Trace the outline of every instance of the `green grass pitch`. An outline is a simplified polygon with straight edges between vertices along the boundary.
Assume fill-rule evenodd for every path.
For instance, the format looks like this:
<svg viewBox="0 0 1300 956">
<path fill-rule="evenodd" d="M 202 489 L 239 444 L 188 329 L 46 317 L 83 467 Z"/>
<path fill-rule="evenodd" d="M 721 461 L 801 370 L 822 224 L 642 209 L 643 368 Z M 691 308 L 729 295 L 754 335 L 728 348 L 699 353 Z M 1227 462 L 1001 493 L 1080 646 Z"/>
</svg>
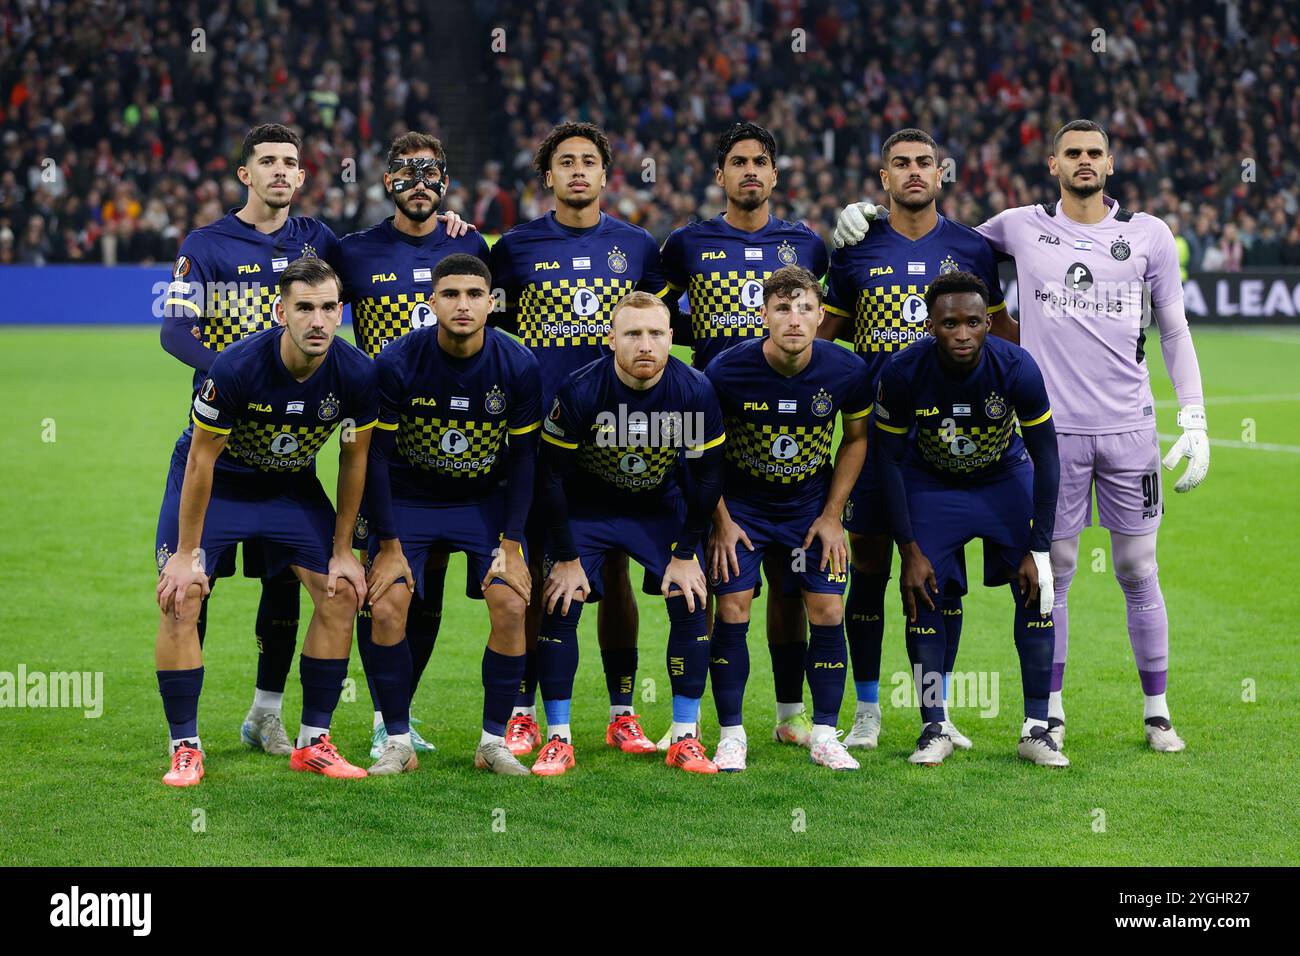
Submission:
<svg viewBox="0 0 1300 956">
<path fill-rule="evenodd" d="M 1154 755 L 1142 743 L 1140 695 L 1104 531 L 1086 531 L 1071 601 L 1071 655 L 1066 687 L 1071 768 L 1057 773 L 1015 759 L 1021 697 L 1006 590 L 971 593 L 958 671 L 999 676 L 996 715 L 983 716 L 977 705 L 952 710 L 976 747 L 934 770 L 905 763 L 919 726 L 914 709 L 894 703 L 892 675 L 907 671 L 895 590 L 891 589 L 882 689 L 886 725 L 880 751 L 863 754 L 861 772 L 836 774 L 809 764 L 806 752 L 772 743 L 772 683 L 761 622 L 751 627 L 752 676 L 745 705 L 752 746 L 748 772 L 705 779 L 668 770 L 659 759 L 622 756 L 602 744 L 607 709 L 591 612 L 582 620 L 583 654 L 573 713 L 579 766 L 562 779 L 500 778 L 471 768 L 480 712 L 479 660 L 486 634 L 485 610 L 459 596 L 464 559 L 453 558 L 442 633 L 413 710 L 438 748 L 413 776 L 343 783 L 288 771 L 287 762 L 247 751 L 237 733 L 254 687 L 256 582 L 223 581 L 212 604 L 200 722 L 209 776 L 194 790 L 163 787 L 165 728 L 154 675 L 153 533 L 170 450 L 184 419 L 188 373 L 159 349 L 154 329 L 9 329 L 0 333 L 0 672 L 102 671 L 103 714 L 93 720 L 72 709 L 0 709 L 0 864 L 91 865 L 384 864 L 828 864 L 1193 865 L 1298 863 L 1295 767 L 1297 594 L 1300 334 L 1195 329 L 1215 446 L 1209 482 L 1191 495 L 1175 495 L 1167 476 L 1160 572 L 1173 632 L 1170 707 L 1189 748 L 1181 755 Z M 642 597 L 640 680 L 651 679 L 637 705 L 655 738 L 668 726 L 670 700 L 664 660 L 667 621 L 660 601 Z M 336 712 L 335 736 L 345 754 L 361 763 L 369 740 L 370 708 L 356 654 L 350 669 L 359 693 Z M 1149 350 L 1162 434 L 1176 431 L 1171 391 L 1155 345 Z M 286 722 L 296 731 L 300 695 L 295 668 L 286 696 Z M 336 455 L 327 447 L 320 471 L 332 493 Z M 704 735 L 714 744 L 717 718 L 706 695 Z M 840 725 L 853 719 L 851 684 Z"/>
</svg>

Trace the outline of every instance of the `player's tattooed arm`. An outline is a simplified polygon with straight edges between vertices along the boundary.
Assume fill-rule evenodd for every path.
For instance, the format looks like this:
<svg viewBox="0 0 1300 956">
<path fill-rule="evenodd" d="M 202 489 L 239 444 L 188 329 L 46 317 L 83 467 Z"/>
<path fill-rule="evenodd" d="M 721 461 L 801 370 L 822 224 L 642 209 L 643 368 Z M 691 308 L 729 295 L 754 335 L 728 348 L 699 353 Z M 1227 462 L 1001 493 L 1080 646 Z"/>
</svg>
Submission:
<svg viewBox="0 0 1300 956">
<path fill-rule="evenodd" d="M 731 575 L 740 573 L 736 547 L 741 543 L 750 551 L 754 550 L 752 543 L 743 529 L 731 519 L 724 498 L 720 498 L 714 513 L 712 530 L 706 550 L 710 578 L 727 583 Z"/>
<path fill-rule="evenodd" d="M 180 503 L 177 552 L 168 560 L 159 577 L 155 596 L 163 613 L 171 611 L 178 620 L 182 617 L 189 586 L 199 584 L 205 597 L 211 592 L 201 544 L 204 520 L 211 493 L 215 463 L 226 443 L 228 435 L 213 432 L 203 428 L 194 428 L 184 476 Z"/>
<path fill-rule="evenodd" d="M 841 516 L 847 500 L 865 462 L 868 437 L 867 431 L 869 419 L 865 414 L 854 418 L 844 417 L 842 423 L 842 438 L 837 450 L 827 499 L 821 513 L 808 530 L 803 545 L 806 550 L 816 539 L 821 553 L 819 570 L 826 571 L 828 564 L 835 574 L 847 573 L 848 556 Z"/>
<path fill-rule="evenodd" d="M 330 559 L 327 592 L 330 597 L 334 596 L 338 579 L 342 578 L 351 584 L 356 594 L 358 612 L 364 606 L 367 590 L 365 571 L 351 549 L 352 538 L 365 486 L 370 444 L 373 430 L 373 419 L 369 427 L 353 428 L 340 438 L 340 456 L 336 495 L 337 511 L 333 555 Z"/>
</svg>

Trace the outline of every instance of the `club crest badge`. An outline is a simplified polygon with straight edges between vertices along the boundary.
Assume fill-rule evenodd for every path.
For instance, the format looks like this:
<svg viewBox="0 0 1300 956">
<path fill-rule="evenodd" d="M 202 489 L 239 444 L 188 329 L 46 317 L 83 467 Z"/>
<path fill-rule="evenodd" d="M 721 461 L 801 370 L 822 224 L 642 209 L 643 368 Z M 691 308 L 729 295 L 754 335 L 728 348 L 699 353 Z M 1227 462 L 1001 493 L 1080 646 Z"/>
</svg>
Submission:
<svg viewBox="0 0 1300 956">
<path fill-rule="evenodd" d="M 960 270 L 958 265 L 951 255 L 944 258 L 940 263 L 938 272 L 942 275 L 956 272 Z"/>
<path fill-rule="evenodd" d="M 505 395 L 502 389 L 494 385 L 486 394 L 484 406 L 488 414 L 495 415 L 501 414 L 505 411 L 507 403 Z"/>
<path fill-rule="evenodd" d="M 332 421 L 339 415 L 340 407 L 337 397 L 333 393 L 329 393 L 322 401 L 318 410 L 318 416 L 321 421 Z"/>
<path fill-rule="evenodd" d="M 627 271 L 628 265 L 628 260 L 625 254 L 616 246 L 610 250 L 607 260 L 608 267 L 613 273 L 621 274 Z"/>
<path fill-rule="evenodd" d="M 158 549 L 156 553 L 156 563 L 158 571 L 161 572 L 165 567 L 171 556 L 171 553 L 167 547 L 163 546 Z"/>
<path fill-rule="evenodd" d="M 998 420 L 1002 419 L 1007 413 L 1007 404 L 996 392 L 985 401 L 985 414 L 989 419 Z"/>
<path fill-rule="evenodd" d="M 1131 256 L 1131 249 L 1128 243 L 1121 238 L 1111 244 L 1110 251 L 1113 258 L 1118 261 L 1125 261 Z"/>
<path fill-rule="evenodd" d="M 367 519 L 359 515 L 356 521 L 354 533 L 354 537 L 358 540 L 366 540 L 369 536 L 370 531 Z"/>
<path fill-rule="evenodd" d="M 782 264 L 787 266 L 796 264 L 798 260 L 797 251 L 788 241 L 784 241 L 778 248 L 777 257 Z"/>
<path fill-rule="evenodd" d="M 314 247 L 308 243 L 304 243 L 302 253 L 302 258 L 317 258 L 318 254 Z"/>
<path fill-rule="evenodd" d="M 818 417 L 825 417 L 830 415 L 833 406 L 831 395 L 823 388 L 818 391 L 813 397 L 811 403 L 811 410 L 813 414 Z"/>
</svg>

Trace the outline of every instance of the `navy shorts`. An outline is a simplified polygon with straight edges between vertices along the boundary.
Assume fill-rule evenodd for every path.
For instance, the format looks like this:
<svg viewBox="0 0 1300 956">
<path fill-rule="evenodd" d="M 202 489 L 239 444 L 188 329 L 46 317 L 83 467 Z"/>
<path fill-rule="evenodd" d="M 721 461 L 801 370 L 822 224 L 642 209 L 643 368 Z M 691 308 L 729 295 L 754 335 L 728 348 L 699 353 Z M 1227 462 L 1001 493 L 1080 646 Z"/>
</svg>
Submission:
<svg viewBox="0 0 1300 956">
<path fill-rule="evenodd" d="M 604 590 L 601 572 L 607 552 L 614 550 L 625 552 L 645 569 L 644 588 L 647 593 L 659 593 L 662 578 L 683 525 L 686 508 L 684 499 L 675 495 L 659 501 L 654 509 L 614 511 L 586 506 L 572 506 L 569 521 L 574 544 L 591 588 L 588 603 L 599 600 Z M 544 577 L 549 574 L 553 559 L 549 551 L 543 568 Z M 695 556 L 703 568 L 703 549 L 698 545 Z"/>
<path fill-rule="evenodd" d="M 798 554 L 808 530 L 820 513 L 820 507 L 800 509 L 792 513 L 765 504 L 727 497 L 726 504 L 732 519 L 746 534 L 755 548 L 752 552 L 739 543 L 736 550 L 739 573 L 731 576 L 728 582 L 710 581 L 711 590 L 717 594 L 737 593 L 757 588 L 765 555 L 786 564 L 783 591 L 792 594 L 795 590 L 843 595 L 847 585 L 847 569 L 837 574 L 828 567 L 820 572 L 821 550 L 816 540 L 802 556 Z"/>
<path fill-rule="evenodd" d="M 473 588 L 467 588 L 467 596 L 481 599 L 482 595 L 477 586 L 490 571 L 501 543 L 506 514 L 506 496 L 500 492 L 473 503 L 461 504 L 426 502 L 398 498 L 393 500 L 393 517 L 404 554 L 415 578 L 414 584 L 418 595 L 424 597 L 424 572 L 430 553 L 465 552 L 467 560 L 467 577 Z M 369 554 L 372 560 L 379 551 L 379 538 L 372 534 L 369 545 Z M 527 562 L 528 544 L 520 542 Z M 495 577 L 494 582 L 506 583 Z"/>
<path fill-rule="evenodd" d="M 886 511 L 882 486 L 878 477 L 874 441 L 869 441 L 866 460 L 846 502 L 842 517 L 842 524 L 847 532 L 867 536 L 892 535 Z M 873 412 L 868 422 L 875 421 Z"/>
<path fill-rule="evenodd" d="M 245 554 L 256 553 L 265 577 L 274 577 L 294 565 L 326 575 L 332 551 L 336 513 L 314 472 L 277 491 L 243 488 L 216 476 L 204 520 L 200 545 L 210 578 L 219 569 L 233 569 L 233 554 L 237 543 L 244 542 Z M 179 511 L 186 459 L 174 455 L 170 466 L 156 531 L 155 558 L 159 572 L 178 547 Z"/>
<path fill-rule="evenodd" d="M 1029 550 L 1033 512 L 1033 467 L 1029 461 L 1016 464 L 1000 475 L 982 483 L 958 484 L 947 482 L 919 468 L 904 467 L 910 517 L 917 544 L 933 566 L 940 595 L 959 595 L 965 592 L 964 546 L 971 540 L 981 537 L 984 547 L 984 585 L 1001 586 L 1015 573 Z"/>
</svg>

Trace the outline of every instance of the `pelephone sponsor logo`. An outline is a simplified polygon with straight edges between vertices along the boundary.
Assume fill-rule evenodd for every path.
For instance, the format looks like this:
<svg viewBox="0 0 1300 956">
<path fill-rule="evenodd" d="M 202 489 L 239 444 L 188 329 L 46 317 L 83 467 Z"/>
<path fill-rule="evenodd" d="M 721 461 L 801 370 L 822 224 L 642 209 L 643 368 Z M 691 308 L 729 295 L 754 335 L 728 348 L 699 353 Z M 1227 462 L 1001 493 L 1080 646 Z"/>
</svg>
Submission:
<svg viewBox="0 0 1300 956">
<path fill-rule="evenodd" d="M 56 927 L 131 927 L 134 936 L 148 936 L 151 931 L 151 918 L 152 902 L 151 893 L 82 893 L 77 885 L 73 885 L 69 893 L 56 893 L 51 898 L 50 925 Z"/>
<path fill-rule="evenodd" d="M 103 672 L 28 672 L 25 665 L 20 664 L 16 672 L 0 671 L 0 708 L 81 708 L 86 719 L 97 719 L 103 714 Z"/>
</svg>

